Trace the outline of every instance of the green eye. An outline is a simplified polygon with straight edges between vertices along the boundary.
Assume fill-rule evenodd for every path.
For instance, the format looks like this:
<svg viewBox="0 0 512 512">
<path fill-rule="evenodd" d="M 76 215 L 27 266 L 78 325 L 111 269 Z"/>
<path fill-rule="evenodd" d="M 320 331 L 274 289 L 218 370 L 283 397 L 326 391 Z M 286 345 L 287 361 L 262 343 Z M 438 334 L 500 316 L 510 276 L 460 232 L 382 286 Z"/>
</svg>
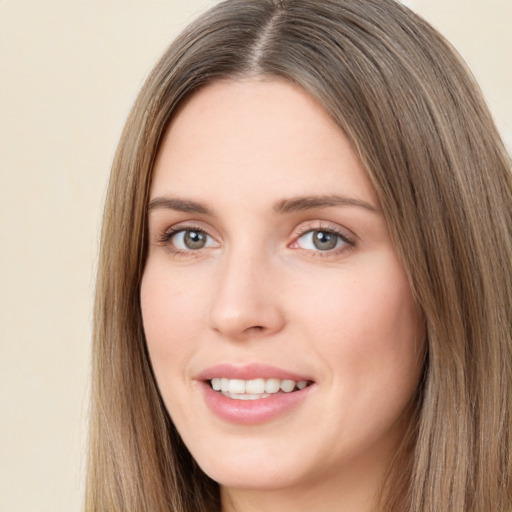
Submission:
<svg viewBox="0 0 512 512">
<path fill-rule="evenodd" d="M 196 249 L 200 249 L 204 247 L 207 241 L 207 237 L 205 233 L 196 231 L 186 231 L 183 238 L 183 242 L 186 247 L 192 250 Z"/>
<path fill-rule="evenodd" d="M 213 239 L 204 231 L 192 229 L 185 229 L 175 233 L 172 237 L 171 240 L 176 249 L 183 251 L 193 251 L 198 250 L 216 245 Z"/>
<path fill-rule="evenodd" d="M 299 237 L 297 242 L 299 246 L 304 249 L 318 251 L 329 251 L 340 247 L 347 243 L 340 234 L 326 230 L 312 230 Z"/>
</svg>

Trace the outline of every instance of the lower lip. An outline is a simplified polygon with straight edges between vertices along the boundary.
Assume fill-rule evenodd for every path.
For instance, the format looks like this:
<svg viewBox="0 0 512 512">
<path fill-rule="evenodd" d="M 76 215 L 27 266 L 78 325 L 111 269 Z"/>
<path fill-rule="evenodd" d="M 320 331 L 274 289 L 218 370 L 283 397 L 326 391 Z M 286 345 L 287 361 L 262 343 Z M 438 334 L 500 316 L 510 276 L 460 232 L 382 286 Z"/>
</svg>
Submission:
<svg viewBox="0 0 512 512">
<path fill-rule="evenodd" d="M 303 389 L 288 393 L 280 392 L 272 395 L 268 397 L 254 400 L 244 400 L 232 399 L 223 395 L 219 392 L 213 390 L 208 382 L 202 382 L 203 394 L 207 406 L 214 414 L 222 419 L 231 423 L 250 425 L 268 422 L 282 415 L 291 409 L 298 406 L 309 394 L 314 385 L 314 383 Z"/>
</svg>

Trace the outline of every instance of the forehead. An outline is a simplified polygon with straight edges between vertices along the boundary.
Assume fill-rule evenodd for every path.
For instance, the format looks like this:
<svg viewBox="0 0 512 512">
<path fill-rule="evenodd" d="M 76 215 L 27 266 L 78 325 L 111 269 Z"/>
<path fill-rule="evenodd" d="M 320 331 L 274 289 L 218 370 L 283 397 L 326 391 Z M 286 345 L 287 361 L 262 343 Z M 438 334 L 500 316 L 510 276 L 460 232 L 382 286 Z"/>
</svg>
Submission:
<svg viewBox="0 0 512 512">
<path fill-rule="evenodd" d="M 327 193 L 326 188 L 337 188 L 333 192 L 347 193 L 351 192 L 369 199 L 374 197 L 374 193 L 361 163 L 344 133 L 331 117 L 313 97 L 297 86 L 285 81 L 270 81 L 247 79 L 218 81 L 195 92 L 179 109 L 171 122 L 161 145 L 155 167 L 151 195 L 180 192 L 183 187 L 189 196 L 194 187 L 222 189 L 248 198 L 257 191 L 267 196 L 288 194 Z"/>
</svg>

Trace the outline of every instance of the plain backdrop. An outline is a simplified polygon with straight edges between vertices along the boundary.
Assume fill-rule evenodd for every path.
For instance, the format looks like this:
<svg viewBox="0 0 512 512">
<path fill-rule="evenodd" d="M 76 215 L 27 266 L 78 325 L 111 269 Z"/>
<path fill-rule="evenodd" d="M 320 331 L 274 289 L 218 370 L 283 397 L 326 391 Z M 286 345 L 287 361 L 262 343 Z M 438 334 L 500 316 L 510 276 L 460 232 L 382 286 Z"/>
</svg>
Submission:
<svg viewBox="0 0 512 512">
<path fill-rule="evenodd" d="M 204 9 L 217 2 L 213 0 L 0 0 L 0 481 L 0 512 L 79 512 L 82 506 L 86 435 L 92 301 L 102 207 L 111 162 L 126 115 L 147 73 L 175 34 Z M 512 146 L 512 29 L 512 0 L 411 0 L 404 2 L 424 16 L 458 48 L 480 82 L 509 150 Z"/>
</svg>

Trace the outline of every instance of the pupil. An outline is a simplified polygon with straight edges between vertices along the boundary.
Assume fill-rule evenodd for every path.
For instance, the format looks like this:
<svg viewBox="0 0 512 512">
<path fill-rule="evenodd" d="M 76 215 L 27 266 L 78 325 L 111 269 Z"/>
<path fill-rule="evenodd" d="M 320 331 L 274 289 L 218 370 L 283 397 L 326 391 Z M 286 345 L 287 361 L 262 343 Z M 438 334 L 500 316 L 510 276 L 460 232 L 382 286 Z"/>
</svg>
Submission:
<svg viewBox="0 0 512 512">
<path fill-rule="evenodd" d="M 184 242 L 186 246 L 190 249 L 198 249 L 203 248 L 206 242 L 206 238 L 204 233 L 197 231 L 186 231 L 184 238 Z"/>
<path fill-rule="evenodd" d="M 337 241 L 337 236 L 328 232 L 318 231 L 314 233 L 313 242 L 316 248 L 320 250 L 329 250 L 335 248 Z"/>
</svg>

